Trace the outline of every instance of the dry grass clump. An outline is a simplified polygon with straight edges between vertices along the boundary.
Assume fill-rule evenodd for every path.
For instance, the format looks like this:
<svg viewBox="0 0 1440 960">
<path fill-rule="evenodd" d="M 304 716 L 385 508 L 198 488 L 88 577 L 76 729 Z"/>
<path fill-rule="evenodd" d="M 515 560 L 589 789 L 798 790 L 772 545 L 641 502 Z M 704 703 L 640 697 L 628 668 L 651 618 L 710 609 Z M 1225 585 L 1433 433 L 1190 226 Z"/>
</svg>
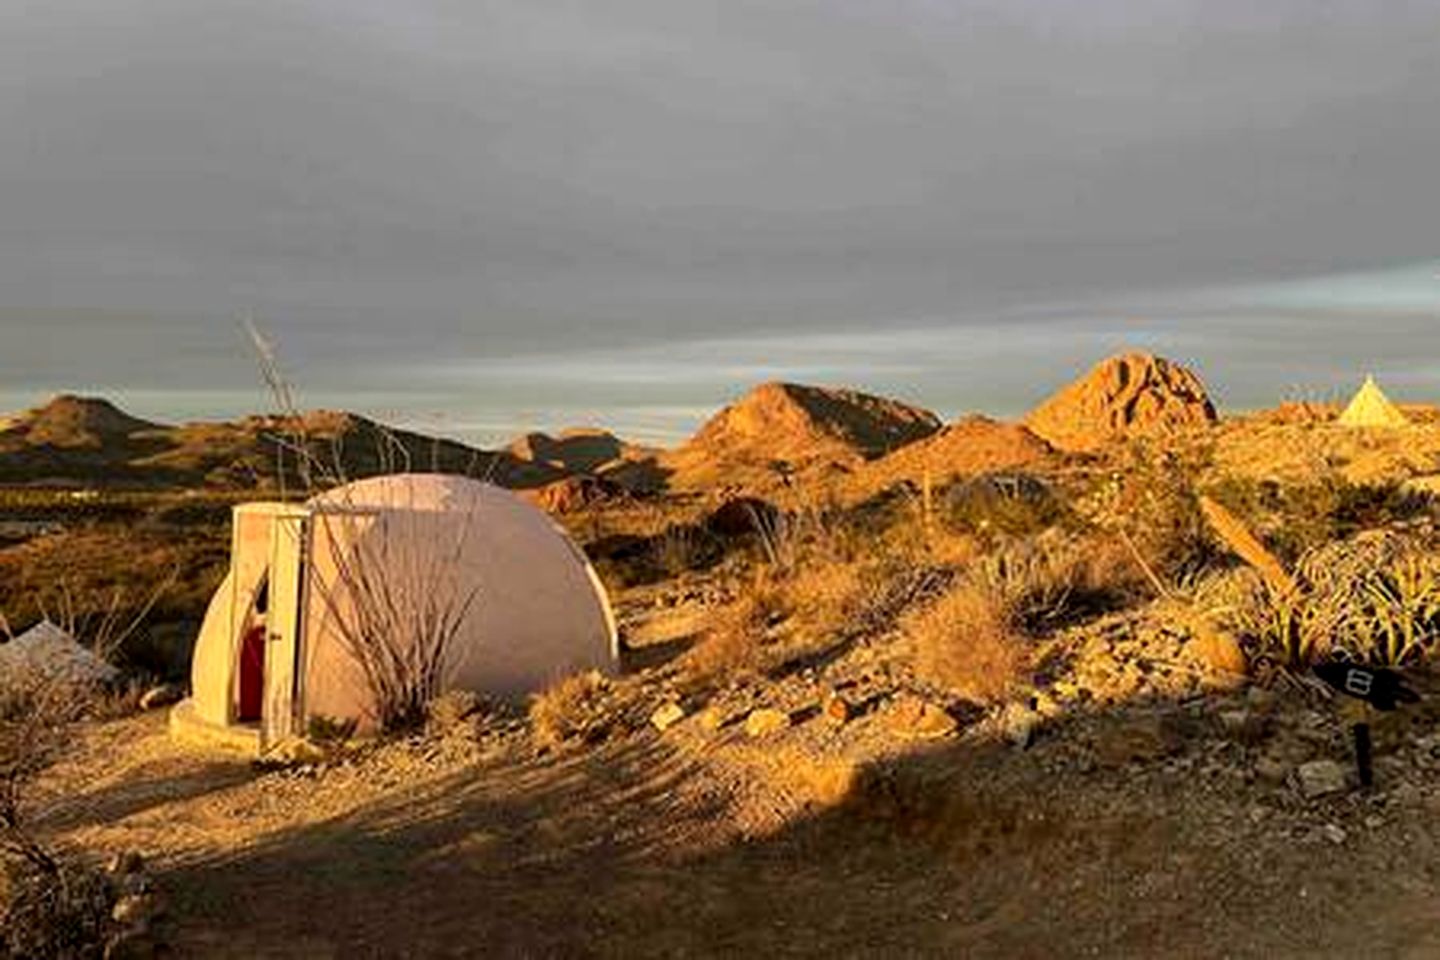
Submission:
<svg viewBox="0 0 1440 960">
<path fill-rule="evenodd" d="M 74 725 L 91 710 L 98 687 L 57 670 L 18 669 L 8 672 L 0 685 L 0 944 L 8 957 L 98 956 L 113 898 L 103 876 L 90 868 L 67 859 L 41 841 L 33 830 L 35 796 L 30 792 L 37 778 L 58 759 L 70 742 Z"/>
<path fill-rule="evenodd" d="M 949 689 L 966 699 L 993 704 L 1009 698 L 1019 688 L 1030 663 L 1029 650 L 1015 626 L 1016 610 L 992 588 L 967 579 L 954 586 L 937 601 L 905 618 L 905 629 L 916 645 L 917 656 L 916 669 L 921 677 Z"/>
<path fill-rule="evenodd" d="M 41 958 L 98 957 L 111 926 L 111 914 L 115 897 L 109 880 L 104 873 L 88 865 L 60 863 L 53 872 L 40 869 L 32 864 L 11 862 L 0 873 L 0 955 L 16 958 Z"/>
<path fill-rule="evenodd" d="M 762 645 L 766 631 L 772 619 L 781 615 L 780 596 L 772 577 L 761 575 L 749 591 L 730 604 L 716 611 L 704 636 L 684 657 L 683 666 L 690 679 L 698 681 L 722 681 L 733 677 L 758 671 L 763 666 Z"/>
<path fill-rule="evenodd" d="M 604 738 L 612 724 L 607 704 L 610 682 L 596 670 L 564 678 L 531 699 L 529 710 L 531 725 L 537 741 L 544 747 L 555 749 L 574 743 L 594 743 Z"/>
</svg>

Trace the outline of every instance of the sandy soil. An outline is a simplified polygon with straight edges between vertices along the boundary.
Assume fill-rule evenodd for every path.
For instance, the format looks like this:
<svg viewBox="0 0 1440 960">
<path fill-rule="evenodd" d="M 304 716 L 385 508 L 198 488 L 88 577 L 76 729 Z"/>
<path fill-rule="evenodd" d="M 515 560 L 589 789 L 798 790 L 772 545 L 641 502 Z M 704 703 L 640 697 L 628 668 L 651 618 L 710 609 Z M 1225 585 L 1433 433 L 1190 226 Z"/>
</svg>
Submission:
<svg viewBox="0 0 1440 960">
<path fill-rule="evenodd" d="M 908 745 L 836 772 L 821 717 L 768 741 L 753 741 L 735 727 L 707 734 L 692 717 L 663 734 L 649 728 L 600 747 L 550 757 L 537 750 L 522 727 L 500 719 L 449 737 L 390 744 L 334 764 L 268 771 L 187 751 L 171 743 L 157 713 L 89 729 L 79 753 L 46 782 L 56 801 L 47 828 L 102 852 L 130 848 L 147 854 L 169 907 L 160 932 L 176 957 L 503 956 L 933 956 L 1428 957 L 1439 955 L 1440 779 L 1428 715 L 1382 741 L 1379 789 L 1305 800 L 1291 783 L 1268 783 L 1253 772 L 1263 745 L 1216 734 L 1221 702 L 1118 710 L 1053 725 L 1025 750 L 976 735 Z M 1280 703 L 1264 741 L 1336 746 L 1333 722 L 1317 733 L 1309 705 Z"/>
</svg>

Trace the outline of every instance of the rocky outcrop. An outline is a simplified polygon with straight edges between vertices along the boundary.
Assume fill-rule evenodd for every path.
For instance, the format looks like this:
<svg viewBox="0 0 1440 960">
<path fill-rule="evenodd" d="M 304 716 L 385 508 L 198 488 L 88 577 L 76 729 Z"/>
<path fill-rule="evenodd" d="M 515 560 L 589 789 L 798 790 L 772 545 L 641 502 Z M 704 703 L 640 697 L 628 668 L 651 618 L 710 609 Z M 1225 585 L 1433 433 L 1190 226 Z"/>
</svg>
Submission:
<svg viewBox="0 0 1440 960">
<path fill-rule="evenodd" d="M 934 484 L 946 483 L 959 477 L 974 476 L 998 471 L 1037 467 L 1057 458 L 1051 446 L 1026 427 L 971 414 L 947 426 L 939 432 L 867 465 L 860 479 L 863 493 L 873 493 L 900 482 L 920 483 L 927 477 Z"/>
<path fill-rule="evenodd" d="M 1027 428 L 1057 448 L 1069 452 L 1092 452 L 1108 444 L 1127 437 L 1184 430 L 1216 422 L 1217 412 L 1198 376 L 1182 365 L 1143 352 L 1114 356 L 1098 364 L 1086 376 L 1061 390 L 1034 410 L 1025 421 Z"/>
<path fill-rule="evenodd" d="M 935 433 L 941 425 L 934 413 L 898 401 L 851 390 L 774 382 L 763 384 L 719 412 L 689 441 L 686 448 L 722 455 L 747 453 L 772 459 L 802 461 L 838 450 L 865 457 L 877 456 Z"/>
</svg>

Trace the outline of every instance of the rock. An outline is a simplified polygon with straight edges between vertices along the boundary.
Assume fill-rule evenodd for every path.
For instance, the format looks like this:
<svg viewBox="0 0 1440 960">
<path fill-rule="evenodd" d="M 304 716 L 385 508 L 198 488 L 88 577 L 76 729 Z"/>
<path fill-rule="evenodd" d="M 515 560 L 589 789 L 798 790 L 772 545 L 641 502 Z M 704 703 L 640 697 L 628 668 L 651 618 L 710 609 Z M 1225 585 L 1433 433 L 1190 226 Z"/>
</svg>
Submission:
<svg viewBox="0 0 1440 960">
<path fill-rule="evenodd" d="M 678 703 L 669 702 L 656 709 L 650 717 L 650 723 L 659 731 L 663 733 L 675 724 L 684 719 L 686 715 L 685 710 Z"/>
<path fill-rule="evenodd" d="M 838 726 L 844 725 L 850 720 L 852 711 L 850 704 L 844 698 L 837 695 L 827 698 L 822 705 L 822 714 L 829 723 Z"/>
<path fill-rule="evenodd" d="M 286 763 L 305 765 L 318 763 L 324 760 L 326 755 L 323 749 L 306 739 L 297 737 L 293 737 L 278 744 L 268 758 Z"/>
<path fill-rule="evenodd" d="M 704 521 L 705 529 L 718 536 L 731 539 L 748 536 L 753 534 L 768 535 L 782 522 L 783 513 L 771 503 L 755 497 L 743 496 L 728 500 L 715 509 Z"/>
<path fill-rule="evenodd" d="M 898 733 L 925 739 L 941 738 L 953 734 L 959 727 L 958 721 L 946 710 L 915 696 L 903 696 L 889 710 L 889 724 Z"/>
<path fill-rule="evenodd" d="M 1029 746 L 1035 733 L 1042 721 L 1042 717 L 1038 712 L 1023 704 L 1011 703 L 1005 708 L 1000 717 L 1000 722 L 1005 738 L 1014 745 L 1023 749 Z"/>
<path fill-rule="evenodd" d="M 726 723 L 729 718 L 726 713 L 716 706 L 708 706 L 697 715 L 697 721 L 702 729 L 711 732 L 717 731 Z"/>
<path fill-rule="evenodd" d="M 113 878 L 143 871 L 145 865 L 143 856 L 135 851 L 122 851 L 112 856 L 105 869 Z"/>
<path fill-rule="evenodd" d="M 144 711 L 150 711 L 175 704 L 184 698 L 185 692 L 183 688 L 174 684 L 160 684 L 149 689 L 142 695 L 138 703 L 140 709 Z"/>
<path fill-rule="evenodd" d="M 1095 743 L 1095 752 L 1100 764 L 1111 767 L 1118 767 L 1133 762 L 1148 762 L 1175 754 L 1183 747 L 1183 740 L 1179 730 L 1159 717 L 1149 716 L 1130 720 L 1123 725 L 1103 731 Z"/>
<path fill-rule="evenodd" d="M 1270 756 L 1263 756 L 1255 763 L 1255 773 L 1260 780 L 1271 785 L 1279 785 L 1286 780 L 1290 768 L 1284 763 Z"/>
<path fill-rule="evenodd" d="M 1348 834 L 1343 828 L 1336 824 L 1332 823 L 1327 823 L 1321 828 L 1321 832 L 1324 837 L 1332 843 L 1336 845 L 1343 845 L 1347 838 Z"/>
<path fill-rule="evenodd" d="M 1248 660 L 1239 642 L 1232 634 L 1206 625 L 1197 628 L 1195 637 L 1183 648 L 1185 656 L 1204 672 L 1203 683 L 1207 688 L 1223 690 L 1233 689 L 1244 683 L 1248 670 Z"/>
<path fill-rule="evenodd" d="M 1089 452 L 1126 437 L 1213 424 L 1217 419 L 1216 410 L 1199 378 L 1186 367 L 1152 355 L 1138 352 L 1111 357 L 1037 407 L 1026 419 L 1026 426 L 1055 447 L 1072 452 Z"/>
<path fill-rule="evenodd" d="M 748 735 L 755 738 L 764 737 L 785 729 L 791 725 L 791 718 L 787 712 L 769 708 L 760 708 L 751 712 L 747 717 L 745 723 L 745 730 Z"/>
<path fill-rule="evenodd" d="M 145 894 L 133 894 L 120 897 L 112 908 L 111 915 L 112 920 L 124 927 L 147 927 L 155 919 L 161 915 L 162 909 L 159 899 L 155 894 L 147 893 Z"/>
<path fill-rule="evenodd" d="M 522 491 L 519 495 L 541 509 L 553 514 L 563 514 L 575 512 L 622 497 L 625 489 L 619 484 L 606 479 L 587 475 L 576 475 L 559 479 L 532 490 Z"/>
<path fill-rule="evenodd" d="M 134 928 L 122 932 L 112 937 L 106 944 L 103 955 L 104 960 L 150 960 L 163 954 L 158 942 L 147 928 Z"/>
<path fill-rule="evenodd" d="M 1315 760 L 1300 765 L 1296 771 L 1297 784 L 1303 796 L 1312 799 L 1346 791 L 1349 785 L 1346 769 L 1336 762 L 1331 760 Z"/>
<path fill-rule="evenodd" d="M 1228 738 L 1240 744 L 1253 745 L 1263 740 L 1266 730 L 1266 718 L 1262 715 L 1243 709 L 1221 711 L 1217 717 L 1221 728 Z"/>
<path fill-rule="evenodd" d="M 1262 687 L 1256 686 L 1251 686 L 1245 691 L 1246 702 L 1249 707 L 1256 710 L 1271 710 L 1277 701 L 1274 693 Z"/>
</svg>

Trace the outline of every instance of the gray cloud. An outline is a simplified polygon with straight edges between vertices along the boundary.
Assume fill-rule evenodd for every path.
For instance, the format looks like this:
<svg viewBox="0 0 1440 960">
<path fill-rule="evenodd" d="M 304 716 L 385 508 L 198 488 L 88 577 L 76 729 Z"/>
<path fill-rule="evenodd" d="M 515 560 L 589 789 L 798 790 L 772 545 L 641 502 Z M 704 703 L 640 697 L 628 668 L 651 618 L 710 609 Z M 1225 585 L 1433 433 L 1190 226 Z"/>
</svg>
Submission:
<svg viewBox="0 0 1440 960">
<path fill-rule="evenodd" d="M 1304 2 L 986 3 L 731 0 L 234 2 L 58 0 L 0 5 L 0 128 L 8 133 L 0 159 L 0 329 L 21 333 L 0 352 L 0 382 L 15 391 L 85 383 L 137 390 L 243 389 L 253 375 L 232 318 L 253 311 L 274 330 L 301 375 L 322 394 L 404 389 L 496 419 L 503 400 L 472 383 L 463 395 L 423 383 L 428 362 L 567 355 L 782 334 L 799 340 L 846 330 L 976 329 L 978 337 L 1045 321 L 1047 303 L 1091 332 L 1068 346 L 1100 345 L 1117 328 L 1136 339 L 1190 346 L 1199 357 L 1236 353 L 1235 342 L 1307 330 L 1312 313 L 1246 323 L 1184 310 L 1186 291 L 1370 270 L 1434 257 L 1440 199 L 1432 181 L 1440 151 L 1440 8 L 1430 3 L 1367 5 Z M 1333 369 L 1345 358 L 1333 337 L 1298 343 L 1297 369 Z M 1102 313 L 1145 291 L 1168 291 L 1137 324 Z M 584 402 L 640 402 L 654 386 L 614 384 Z M 1003 381 L 1019 372 L 994 371 L 999 386 L 975 397 L 1010 403 Z M 951 389 L 928 402 L 960 407 L 969 397 Z M 958 345 L 955 363 L 988 354 Z"/>
</svg>

